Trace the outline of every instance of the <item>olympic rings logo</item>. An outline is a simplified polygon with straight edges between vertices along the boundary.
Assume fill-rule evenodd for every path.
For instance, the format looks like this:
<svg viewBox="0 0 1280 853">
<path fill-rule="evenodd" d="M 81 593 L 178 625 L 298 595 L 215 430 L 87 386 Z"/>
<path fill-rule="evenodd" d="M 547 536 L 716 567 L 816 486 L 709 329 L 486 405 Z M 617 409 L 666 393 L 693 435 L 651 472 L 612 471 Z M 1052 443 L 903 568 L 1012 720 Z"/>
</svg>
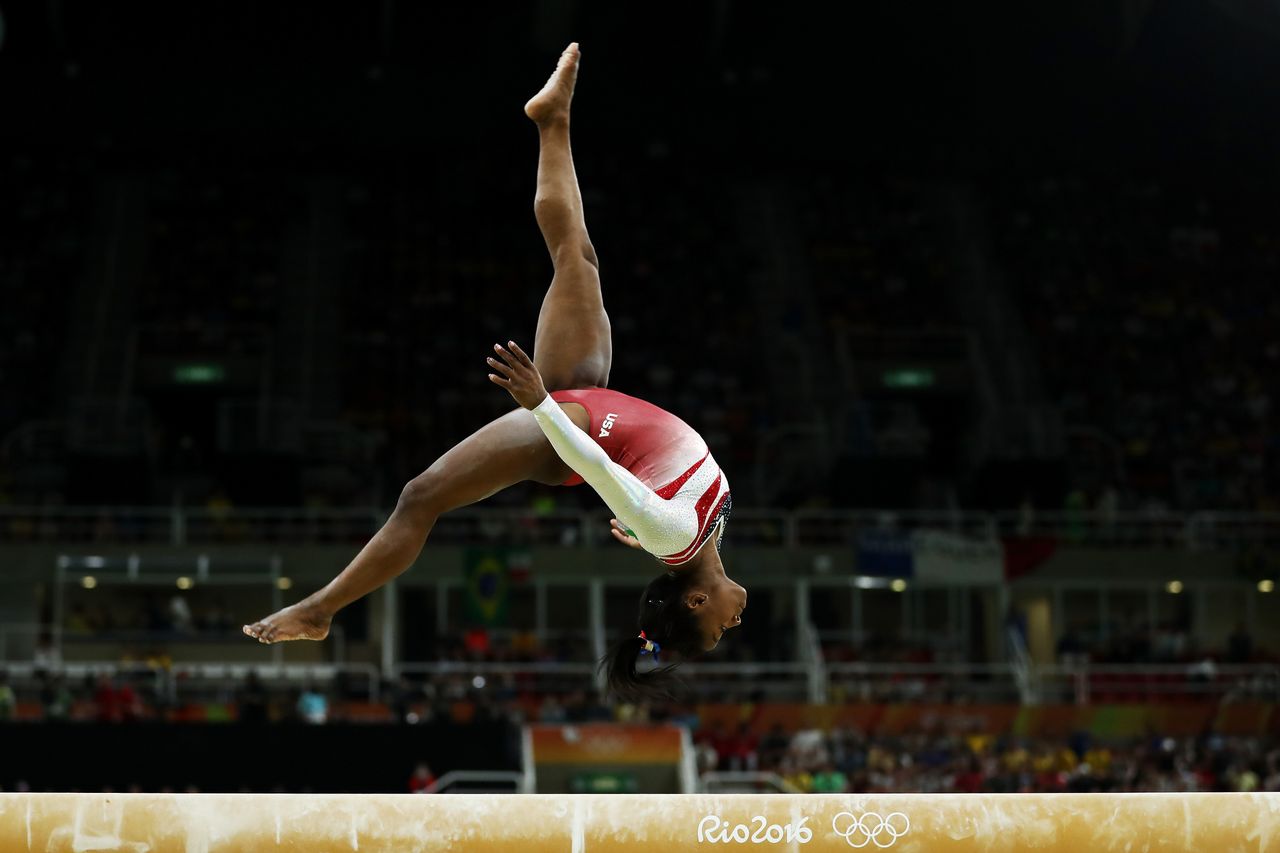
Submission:
<svg viewBox="0 0 1280 853">
<path fill-rule="evenodd" d="M 853 848 L 862 848 L 872 844 L 880 848 L 888 848 L 894 845 L 899 838 L 907 834 L 911 828 L 909 818 L 901 812 L 893 812 L 882 818 L 878 813 L 870 812 L 858 816 L 846 811 L 833 816 L 831 829 L 840 836 Z"/>
</svg>

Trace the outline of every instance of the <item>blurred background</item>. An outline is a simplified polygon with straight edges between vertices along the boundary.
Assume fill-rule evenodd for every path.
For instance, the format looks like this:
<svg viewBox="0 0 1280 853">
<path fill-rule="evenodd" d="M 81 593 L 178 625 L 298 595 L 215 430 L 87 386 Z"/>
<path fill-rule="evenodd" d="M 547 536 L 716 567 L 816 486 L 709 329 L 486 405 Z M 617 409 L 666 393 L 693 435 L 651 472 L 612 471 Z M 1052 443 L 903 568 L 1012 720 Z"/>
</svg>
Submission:
<svg viewBox="0 0 1280 853">
<path fill-rule="evenodd" d="M 904 2 L 835 17 L 828 8 L 746 4 L 366 3 L 337 12 L 300 3 L 0 2 L 0 747 L 3 790 L 812 790 L 825 791 L 1280 790 L 1280 632 L 1273 589 L 1280 570 L 1280 454 L 1273 401 L 1280 364 L 1280 86 L 1280 9 L 1242 0 L 1148 0 L 968 6 Z M 723 551 L 729 574 L 751 589 L 751 612 L 722 650 L 691 667 L 682 701 L 635 707 L 604 701 L 593 663 L 616 635 L 634 630 L 636 596 L 655 564 L 608 539 L 606 510 L 589 490 L 518 487 L 441 520 L 415 569 L 342 613 L 326 643 L 260 647 L 238 628 L 312 591 L 338 572 L 382 523 L 406 480 L 511 404 L 487 383 L 482 359 L 495 339 L 529 342 L 551 268 L 532 215 L 537 136 L 521 109 L 571 39 L 583 45 L 573 130 L 578 173 L 616 337 L 611 385 L 675 411 L 703 434 L 732 479 L 736 507 Z"/>
</svg>

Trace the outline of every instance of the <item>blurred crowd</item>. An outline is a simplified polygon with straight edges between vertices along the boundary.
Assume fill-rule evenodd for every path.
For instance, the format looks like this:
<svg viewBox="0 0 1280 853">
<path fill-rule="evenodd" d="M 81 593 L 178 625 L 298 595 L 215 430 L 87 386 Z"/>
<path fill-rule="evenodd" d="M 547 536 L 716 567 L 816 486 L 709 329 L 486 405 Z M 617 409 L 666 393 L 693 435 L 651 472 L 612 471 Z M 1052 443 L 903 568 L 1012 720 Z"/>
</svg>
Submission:
<svg viewBox="0 0 1280 853">
<path fill-rule="evenodd" d="M 460 725 L 505 721 L 512 723 L 611 721 L 622 715 L 630 719 L 666 719 L 680 712 L 664 704 L 620 711 L 613 703 L 604 703 L 581 673 L 535 679 L 534 675 L 505 673 L 486 676 L 469 673 L 405 676 L 379 684 L 347 671 L 302 682 L 262 678 L 255 670 L 242 677 L 198 678 L 194 676 L 173 676 L 157 661 L 154 666 L 142 665 L 70 677 L 55 670 L 38 670 L 33 678 L 14 679 L 0 668 L 0 722 L 89 723 L 238 723 L 252 724 L 403 723 L 413 725 L 442 721 Z"/>
<path fill-rule="evenodd" d="M 1280 315 L 1280 298 L 1272 285 L 1280 268 L 1280 243 L 1271 199 L 1256 188 L 1223 187 L 1211 190 L 1148 179 L 1066 175 L 1010 183 L 997 197 L 993 252 L 1004 267 L 1042 361 L 1045 378 L 1060 403 L 1067 426 L 1076 428 L 1071 470 L 1083 475 L 1074 485 L 1089 502 L 1118 501 L 1121 509 L 1166 508 L 1275 510 L 1280 492 L 1280 459 L 1273 399 L 1280 347 L 1272 331 Z"/>
<path fill-rule="evenodd" d="M 986 733 L 974 722 L 923 726 L 898 736 L 837 727 L 829 731 L 774 725 L 762 732 L 745 722 L 730 727 L 719 717 L 703 721 L 694 705 L 605 706 L 588 689 L 550 690 L 531 701 L 513 680 L 496 679 L 488 685 L 474 678 L 402 679 L 384 686 L 385 702 L 371 703 L 355 682 L 309 683 L 299 688 L 266 682 L 253 673 L 232 689 L 217 713 L 207 712 L 199 721 L 213 723 L 322 725 L 332 723 L 426 724 L 438 721 L 459 725 L 493 723 L 671 722 L 691 728 L 700 771 L 773 773 L 795 791 L 822 793 L 981 792 L 1280 791 L 1280 744 L 1269 738 L 1204 735 L 1193 739 L 1153 734 L 1140 738 L 1106 738 L 1081 732 L 1067 737 L 1021 737 Z M 100 723 L 195 722 L 197 718 L 179 713 L 159 714 L 165 698 L 154 682 L 144 677 L 99 676 L 75 685 L 56 675 L 45 675 L 34 692 L 46 722 L 95 721 Z M 0 724 L 22 718 L 17 708 L 30 697 L 15 690 L 0 671 Z M 423 792 L 436 779 L 426 762 L 419 762 L 408 782 L 408 791 Z"/>
<path fill-rule="evenodd" d="M 960 714 L 968 699 L 928 694 L 878 697 L 878 701 L 953 702 L 957 713 L 938 718 L 927 713 L 900 735 L 838 726 L 830 730 L 806 729 L 803 723 L 760 725 L 727 722 L 722 708 L 705 716 L 697 704 L 660 702 L 643 705 L 606 703 L 579 678 L 540 680 L 531 674 L 405 676 L 379 685 L 374 697 L 366 680 L 343 673 L 302 683 L 261 678 L 255 671 L 235 681 L 182 685 L 164 677 L 161 670 L 135 669 L 71 679 L 52 671 L 16 683 L 0 669 L 0 723 L 145 724 L 181 723 L 318 726 L 334 724 L 470 725 L 475 724 L 673 723 L 691 729 L 699 770 L 772 773 L 792 789 L 805 792 L 1071 792 L 1280 790 L 1280 743 L 1265 737 L 1223 736 L 1208 732 L 1198 737 L 1169 737 L 1156 731 L 1140 738 L 1075 733 L 1065 737 L 1026 737 L 990 733 L 981 716 Z M 424 791 L 435 778 L 424 761 L 408 780 L 409 790 Z M 739 707 L 737 720 L 764 707 L 758 699 Z M 1243 638 L 1234 638 L 1235 652 L 1245 653 Z M 1106 701 L 1105 690 L 1097 691 L 1095 701 Z M 1116 696 L 1111 701 L 1143 701 Z M 724 694 L 707 698 L 723 703 Z"/>
<path fill-rule="evenodd" d="M 797 183 L 798 230 L 805 240 L 806 259 L 811 267 L 818 311 L 834 335 L 865 335 L 957 327 L 960 322 L 945 285 L 948 276 L 953 274 L 936 214 L 929 213 L 921 187 L 908 181 L 886 177 L 850 182 L 824 176 L 807 178 Z"/>
<path fill-rule="evenodd" d="M 58 392 L 73 320 L 70 298 L 78 282 L 86 275 L 89 224 L 93 215 L 92 197 L 83 180 L 84 164 L 24 156 L 0 160 L 0 194 L 7 200 L 0 211 L 0 389 L 0 447 L 7 437 L 19 442 L 25 437 L 13 435 L 21 425 L 58 414 L 64 404 Z M 0 453 L 0 505 L 17 493 L 40 484 L 14 483 Z"/>
<path fill-rule="evenodd" d="M 1072 793 L 1109 792 L 1280 791 L 1280 744 L 1269 738 L 1219 737 L 1189 738 L 1099 739 L 1084 734 L 1058 739 L 920 733 L 891 737 L 844 729 L 788 732 L 778 725 L 760 737 L 743 724 L 734 732 L 722 727 L 695 734 L 702 770 L 753 771 L 774 773 L 797 791 L 817 793 Z"/>
<path fill-rule="evenodd" d="M 898 390 L 857 373 L 856 364 L 930 359 L 971 335 L 957 282 L 974 265 L 959 256 L 957 222 L 969 217 L 984 269 L 1010 291 L 1039 369 L 1029 371 L 1061 413 L 1065 434 L 1063 494 L 1039 507 L 1098 512 L 1276 508 L 1280 486 L 1273 390 L 1280 349 L 1271 332 L 1280 314 L 1273 287 L 1280 251 L 1267 198 L 1246 188 L 1206 189 L 1151 179 L 1065 174 L 975 182 L 967 208 L 938 180 L 823 175 L 752 182 L 722 172 L 677 166 L 670 143 L 658 136 L 595 152 L 580 171 L 614 335 L 612 386 L 667 407 L 699 429 L 741 487 L 779 451 L 765 439 L 775 428 L 805 421 L 776 405 L 804 385 L 753 368 L 773 343 L 812 373 L 833 372 L 815 391 L 834 438 L 831 480 L 770 494 L 782 503 L 949 505 L 981 488 L 964 482 L 965 436 L 976 409 L 976 390 L 950 396 Z M 532 168 L 477 176 L 404 161 L 316 181 L 299 173 L 172 167 L 103 179 L 89 162 L 24 154 L 0 163 L 0 185 L 12 201 L 0 216 L 0 380 L 9 392 L 0 396 L 0 505 L 129 502 L 228 508 L 259 505 L 335 507 L 388 505 L 404 482 L 458 440 L 511 405 L 475 365 L 495 339 L 531 339 L 552 268 L 532 215 Z M 591 502 L 583 489 L 518 489 L 493 501 L 552 510 Z M 774 247 L 758 244 L 758 197 L 783 214 Z M 108 207 L 118 232 L 110 271 L 93 253 Z M 779 252 L 804 255 L 791 269 L 810 284 L 789 289 L 774 280 Z M 844 467 L 851 458 L 896 464 L 894 478 L 873 467 Z M 120 345 L 104 346 L 93 330 L 109 320 Z M 778 293 L 775 318 L 759 316 L 764 292 Z M 111 285 L 109 302 L 75 298 Z M 106 526 L 103 537 L 137 533 Z M 104 410 L 83 393 L 114 401 Z"/>
</svg>

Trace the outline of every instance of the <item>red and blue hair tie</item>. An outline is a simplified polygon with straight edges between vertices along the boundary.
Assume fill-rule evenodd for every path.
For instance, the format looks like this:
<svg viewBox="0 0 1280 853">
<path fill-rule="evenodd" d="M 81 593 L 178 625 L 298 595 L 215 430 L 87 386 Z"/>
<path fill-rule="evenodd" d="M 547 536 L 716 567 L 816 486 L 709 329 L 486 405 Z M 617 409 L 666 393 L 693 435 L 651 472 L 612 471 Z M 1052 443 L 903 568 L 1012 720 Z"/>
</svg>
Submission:
<svg viewBox="0 0 1280 853">
<path fill-rule="evenodd" d="M 658 659 L 658 655 L 661 649 L 661 645 L 657 642 L 647 638 L 646 633 L 643 629 L 638 636 L 644 643 L 639 655 L 643 656 L 647 654 L 651 654 L 656 662 Z"/>
</svg>

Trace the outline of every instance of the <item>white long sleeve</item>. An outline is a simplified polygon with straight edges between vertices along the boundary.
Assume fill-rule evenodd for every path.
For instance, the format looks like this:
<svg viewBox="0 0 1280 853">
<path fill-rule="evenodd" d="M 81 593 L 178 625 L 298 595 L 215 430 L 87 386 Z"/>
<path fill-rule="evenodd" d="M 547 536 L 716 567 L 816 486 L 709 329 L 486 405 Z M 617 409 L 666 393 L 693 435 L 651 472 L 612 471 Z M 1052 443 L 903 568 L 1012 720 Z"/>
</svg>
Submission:
<svg viewBox="0 0 1280 853">
<path fill-rule="evenodd" d="M 702 438 L 687 423 L 654 405 L 607 388 L 566 390 L 545 398 L 531 412 L 555 453 L 580 479 L 590 485 L 643 549 L 669 565 L 678 566 L 696 558 L 705 544 L 714 540 L 717 550 L 732 503 L 728 482 Z M 572 402 L 587 409 L 590 423 L 580 429 L 562 407 Z"/>
<path fill-rule="evenodd" d="M 653 520 L 647 516 L 664 508 L 653 504 L 663 500 L 629 471 L 609 458 L 608 454 L 574 423 L 557 402 L 549 395 L 533 410 L 534 418 L 559 457 L 590 485 L 621 522 L 627 526 L 645 548 L 650 547 L 642 533 L 653 529 Z"/>
</svg>

